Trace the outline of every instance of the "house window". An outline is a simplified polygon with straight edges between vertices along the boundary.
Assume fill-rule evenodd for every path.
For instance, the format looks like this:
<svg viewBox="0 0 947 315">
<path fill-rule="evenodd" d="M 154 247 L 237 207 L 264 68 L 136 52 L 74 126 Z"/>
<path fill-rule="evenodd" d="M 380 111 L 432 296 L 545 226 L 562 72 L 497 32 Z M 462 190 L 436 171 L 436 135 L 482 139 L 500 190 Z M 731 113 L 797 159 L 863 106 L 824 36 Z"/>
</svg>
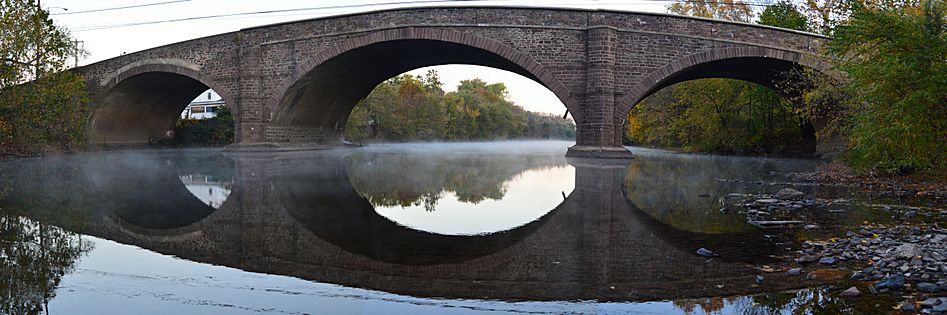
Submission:
<svg viewBox="0 0 947 315">
<path fill-rule="evenodd" d="M 205 112 L 205 108 L 203 107 L 192 107 L 191 112 L 194 113 L 203 113 Z"/>
<path fill-rule="evenodd" d="M 208 113 L 214 113 L 215 111 L 215 107 L 206 107 L 205 110 Z"/>
<path fill-rule="evenodd" d="M 207 94 L 207 99 L 210 100 L 212 99 L 212 94 L 213 93 L 209 92 Z"/>
</svg>

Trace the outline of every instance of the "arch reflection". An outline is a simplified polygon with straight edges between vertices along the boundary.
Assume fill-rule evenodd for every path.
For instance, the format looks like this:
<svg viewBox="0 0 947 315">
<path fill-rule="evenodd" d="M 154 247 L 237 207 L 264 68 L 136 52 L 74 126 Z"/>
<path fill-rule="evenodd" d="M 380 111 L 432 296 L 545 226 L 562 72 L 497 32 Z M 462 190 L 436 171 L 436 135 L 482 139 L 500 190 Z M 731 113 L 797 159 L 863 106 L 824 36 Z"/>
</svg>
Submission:
<svg viewBox="0 0 947 315">
<path fill-rule="evenodd" d="M 418 185 L 398 185 L 409 181 L 411 177 L 405 178 L 402 167 L 392 168 L 388 164 L 406 162 L 398 159 L 390 160 L 384 155 L 369 155 L 344 158 L 316 158 L 278 162 L 292 171 L 272 177 L 276 194 L 283 209 L 306 229 L 323 239 L 349 252 L 365 256 L 378 261 L 407 265 L 440 264 L 465 261 L 499 251 L 512 245 L 531 234 L 542 225 L 548 216 L 540 216 L 527 222 L 515 222 L 515 228 L 473 237 L 462 235 L 446 235 L 405 227 L 381 215 L 363 194 L 368 194 L 377 200 L 391 196 L 418 194 L 408 198 L 423 197 L 427 190 L 442 190 L 436 180 L 429 186 L 420 190 Z M 368 177 L 371 181 L 363 181 L 350 175 L 348 166 L 353 164 L 382 165 L 391 172 L 387 174 L 373 173 Z M 459 186 L 470 187 L 478 185 L 487 193 L 500 191 L 498 187 L 508 180 L 498 174 L 490 185 L 484 181 L 453 179 Z M 531 168 L 564 162 L 564 158 L 530 158 L 519 167 Z M 510 160 L 477 161 L 486 168 Z M 386 191 L 384 195 L 371 195 L 365 192 L 360 193 L 353 185 L 354 180 L 364 191 L 375 192 Z M 485 195 L 468 191 L 466 197 L 474 199 L 485 200 Z M 543 210 L 542 214 L 554 211 L 553 207 Z M 562 203 L 561 191 L 555 202 Z M 463 167 L 457 167 L 460 173 L 466 172 Z M 521 169 L 506 175 L 515 176 Z M 366 171 L 355 167 L 356 172 Z M 436 176 L 422 179 L 441 178 Z"/>
<path fill-rule="evenodd" d="M 84 168 L 92 182 L 90 192 L 98 201 L 97 207 L 129 230 L 139 233 L 149 233 L 190 227 L 206 219 L 225 203 L 230 195 L 228 185 L 232 185 L 234 168 L 232 161 L 219 155 L 148 155 L 131 154 L 127 155 L 106 155 L 101 158 L 85 160 Z"/>
</svg>

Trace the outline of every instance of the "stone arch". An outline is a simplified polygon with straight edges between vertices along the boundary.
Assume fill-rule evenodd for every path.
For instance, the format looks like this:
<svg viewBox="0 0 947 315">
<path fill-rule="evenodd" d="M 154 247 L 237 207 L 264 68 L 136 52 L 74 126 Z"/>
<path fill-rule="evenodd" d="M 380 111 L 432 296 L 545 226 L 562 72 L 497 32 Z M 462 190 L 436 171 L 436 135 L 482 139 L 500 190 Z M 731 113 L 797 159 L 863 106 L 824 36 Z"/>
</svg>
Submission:
<svg viewBox="0 0 947 315">
<path fill-rule="evenodd" d="M 159 58 L 143 60 L 131 63 L 114 71 L 99 81 L 97 86 L 93 87 L 94 93 L 92 110 L 88 122 L 87 138 L 91 143 L 114 144 L 144 144 L 167 136 L 167 131 L 172 129 L 181 112 L 188 103 L 207 89 L 212 89 L 220 95 L 228 105 L 234 101 L 220 83 L 203 74 L 200 66 L 184 60 Z M 229 106 L 237 116 L 236 106 Z"/>
<path fill-rule="evenodd" d="M 819 57 L 794 51 L 762 47 L 739 47 L 706 51 L 694 54 L 681 58 L 653 71 L 642 79 L 633 87 L 616 100 L 617 109 L 614 114 L 617 121 L 624 121 L 626 114 L 639 102 L 660 89 L 678 83 L 694 79 L 711 78 L 727 78 L 744 80 L 774 88 L 773 84 L 781 78 L 776 77 L 778 71 L 793 69 L 793 67 L 802 67 L 814 69 L 823 73 L 829 73 L 831 68 L 827 62 Z M 740 67 L 745 69 L 736 69 Z"/>
<path fill-rule="evenodd" d="M 525 53 L 503 43 L 471 34 L 442 29 L 405 27 L 378 31 L 341 42 L 317 53 L 301 64 L 280 83 L 265 103 L 265 119 L 277 125 L 299 124 L 301 120 L 298 116 L 317 116 L 295 105 L 301 99 L 318 90 L 344 90 L 326 98 L 319 110 L 319 115 L 329 117 L 321 123 L 323 129 L 345 119 L 357 101 L 363 98 L 378 84 L 391 77 L 409 70 L 427 66 L 455 63 L 465 63 L 492 67 L 518 73 L 543 85 L 556 95 L 573 115 L 576 121 L 583 120 L 583 113 L 572 93 L 554 74 Z M 381 64 L 385 62 L 396 64 L 375 73 L 365 73 L 351 74 L 352 78 L 338 78 L 359 67 L 344 63 L 346 58 L 349 62 Z M 399 50 L 411 49 L 420 55 L 411 60 L 398 59 Z M 319 80 L 320 76 L 331 74 L 334 80 Z M 357 81 L 365 82 L 353 88 L 352 83 Z M 340 83 L 322 83 L 335 80 Z M 439 55 L 430 51 L 444 52 Z M 307 124 L 313 125 L 311 119 Z"/>
</svg>

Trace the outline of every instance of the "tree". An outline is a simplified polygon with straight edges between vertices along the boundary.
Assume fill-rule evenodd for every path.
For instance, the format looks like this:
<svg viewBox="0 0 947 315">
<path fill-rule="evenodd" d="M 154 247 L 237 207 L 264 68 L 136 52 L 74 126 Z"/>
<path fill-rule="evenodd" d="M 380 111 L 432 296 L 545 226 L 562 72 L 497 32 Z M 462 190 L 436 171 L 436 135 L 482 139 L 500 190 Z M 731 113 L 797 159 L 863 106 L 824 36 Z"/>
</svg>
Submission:
<svg viewBox="0 0 947 315">
<path fill-rule="evenodd" d="M 846 18 L 848 14 L 847 5 L 847 1 L 841 0 L 805 0 L 805 12 L 808 17 L 810 25 L 813 31 L 820 33 L 827 36 L 831 36 L 836 25 L 837 25 Z M 848 0 L 851 1 L 861 1 L 859 0 Z"/>
<path fill-rule="evenodd" d="M 759 24 L 803 31 L 809 31 L 808 21 L 804 14 L 799 11 L 793 3 L 786 0 L 780 0 L 780 1 L 772 5 L 766 7 L 760 15 L 758 22 Z"/>
<path fill-rule="evenodd" d="M 48 12 L 39 8 L 36 0 L 0 0 L 0 153 L 30 154 L 50 150 L 71 150 L 82 142 L 83 138 L 88 99 L 85 93 L 84 80 L 78 75 L 64 71 L 68 62 L 82 53 L 65 29 L 56 26 L 50 18 Z"/>
<path fill-rule="evenodd" d="M 436 72 L 430 71 L 423 77 L 401 75 L 379 84 L 370 95 L 356 105 L 346 124 L 345 134 L 347 139 L 357 141 L 368 139 L 395 141 L 436 140 L 482 140 L 524 138 L 544 138 L 573 139 L 576 135 L 573 121 L 552 115 L 529 112 L 509 101 L 507 87 L 501 83 L 488 83 L 479 79 L 463 80 L 454 92 L 444 93 Z"/>
<path fill-rule="evenodd" d="M 628 114 L 625 138 L 629 143 L 678 148 L 687 151 L 726 153 L 781 153 L 806 154 L 809 150 L 804 123 L 797 114 L 793 104 L 782 98 L 773 90 L 756 84 L 732 79 L 700 79 L 678 83 L 655 93 L 635 106 Z M 753 12 L 746 3 L 737 1 L 721 2 L 698 2 L 682 0 L 670 5 L 668 10 L 674 13 L 744 22 L 748 22 L 754 18 Z M 760 19 L 783 25 L 791 23 L 802 24 L 801 28 L 805 29 L 805 18 L 788 3 L 778 3 L 764 12 Z"/>
<path fill-rule="evenodd" d="M 947 166 L 947 73 L 947 7 L 943 0 L 926 0 L 922 2 L 894 2 L 854 3 L 850 20 L 835 29 L 835 39 L 829 44 L 829 51 L 840 63 L 836 66 L 845 72 L 849 79 L 843 87 L 849 97 L 843 100 L 851 116 L 850 122 L 849 161 L 858 169 L 904 173 L 918 171 L 943 171 Z"/>
<path fill-rule="evenodd" d="M 692 1 L 682 0 L 669 5 L 667 8 L 669 12 L 681 15 L 709 18 L 734 21 L 747 23 L 751 22 L 755 14 L 748 4 L 742 1 L 736 0 L 704 1 Z"/>
</svg>

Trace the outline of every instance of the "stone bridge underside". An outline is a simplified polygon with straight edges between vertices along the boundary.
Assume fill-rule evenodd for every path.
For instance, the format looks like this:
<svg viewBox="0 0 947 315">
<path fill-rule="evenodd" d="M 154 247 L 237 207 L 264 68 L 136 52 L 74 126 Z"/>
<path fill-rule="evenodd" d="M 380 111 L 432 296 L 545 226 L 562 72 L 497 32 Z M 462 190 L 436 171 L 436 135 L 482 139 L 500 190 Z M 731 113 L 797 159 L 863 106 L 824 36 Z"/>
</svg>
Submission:
<svg viewBox="0 0 947 315">
<path fill-rule="evenodd" d="M 623 157 L 631 155 L 621 147 L 621 129 L 628 111 L 634 104 L 663 87 L 691 79 L 715 77 L 741 79 L 773 87 L 784 78 L 784 70 L 803 67 L 827 70 L 816 52 L 825 39 L 817 35 L 757 25 L 657 14 L 593 10 L 495 7 L 438 7 L 397 9 L 308 20 L 258 27 L 167 45 L 106 60 L 77 69 L 86 77 L 94 102 L 87 135 L 93 144 L 136 144 L 153 142 L 170 136 L 179 112 L 204 89 L 212 88 L 222 96 L 236 116 L 236 145 L 266 145 L 301 146 L 340 142 L 345 122 L 353 107 L 379 83 L 398 74 L 421 67 L 448 64 L 480 65 L 516 72 L 549 88 L 565 105 L 577 123 L 577 145 L 569 150 L 569 156 Z"/>
</svg>

